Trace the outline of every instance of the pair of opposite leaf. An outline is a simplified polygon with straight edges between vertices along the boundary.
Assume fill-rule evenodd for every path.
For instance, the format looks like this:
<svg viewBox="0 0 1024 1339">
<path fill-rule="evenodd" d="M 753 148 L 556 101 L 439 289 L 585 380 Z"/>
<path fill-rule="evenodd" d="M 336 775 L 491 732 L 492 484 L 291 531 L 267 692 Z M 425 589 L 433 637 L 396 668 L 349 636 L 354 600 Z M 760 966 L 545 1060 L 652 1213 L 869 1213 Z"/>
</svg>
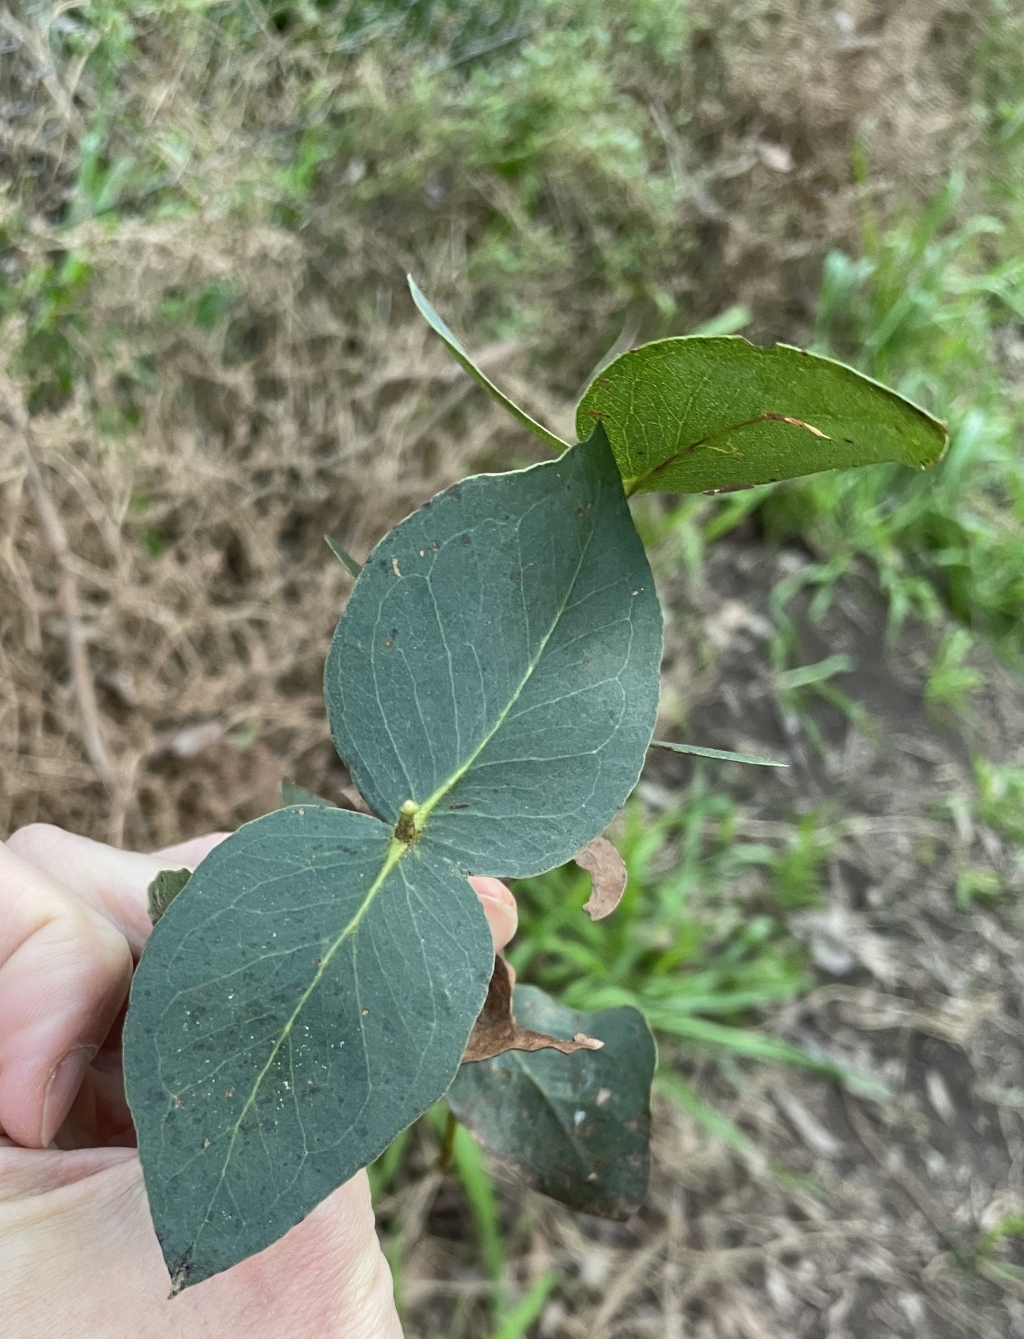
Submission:
<svg viewBox="0 0 1024 1339">
<path fill-rule="evenodd" d="M 535 1184 L 578 1207 L 621 1217 L 639 1204 L 646 1181 L 653 1043 L 642 1016 L 630 1008 L 577 1016 L 531 987 L 516 988 L 513 1014 L 482 910 L 466 876 L 526 877 L 578 857 L 594 866 L 594 913 L 616 900 L 607 851 L 592 844 L 633 789 L 652 741 L 660 677 L 661 617 L 649 567 L 625 495 L 648 488 L 720 488 L 836 465 L 896 459 L 921 466 L 942 452 L 943 429 L 914 406 L 839 365 L 784 349 L 756 350 L 739 340 L 666 341 L 622 356 L 585 393 L 577 418 L 587 439 L 529 470 L 466 479 L 429 501 L 383 538 L 361 570 L 335 633 L 324 674 L 331 735 L 370 813 L 295 803 L 242 827 L 205 858 L 178 897 L 172 883 L 153 893 L 165 905 L 136 973 L 124 1037 L 125 1076 L 151 1208 L 175 1293 L 270 1245 L 445 1093 L 453 1110 L 485 1144 L 525 1169 Z M 603 1041 L 603 1049 L 505 1051 L 459 1067 L 490 990 L 499 1030 Z M 414 287 L 416 301 L 463 365 L 491 388 Z"/>
</svg>

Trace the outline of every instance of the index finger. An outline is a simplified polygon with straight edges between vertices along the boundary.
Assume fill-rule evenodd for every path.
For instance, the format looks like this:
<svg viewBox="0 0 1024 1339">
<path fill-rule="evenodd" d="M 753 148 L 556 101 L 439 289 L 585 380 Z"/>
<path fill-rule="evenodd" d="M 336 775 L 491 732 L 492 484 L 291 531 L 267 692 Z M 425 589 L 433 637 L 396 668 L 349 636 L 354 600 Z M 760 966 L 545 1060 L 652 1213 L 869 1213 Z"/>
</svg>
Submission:
<svg viewBox="0 0 1024 1339">
<path fill-rule="evenodd" d="M 70 895 L 46 875 L 0 844 L 0 1129 L 20 1144 L 45 1148 L 63 1122 L 88 1067 L 107 1036 L 127 996 L 134 965 L 127 940 L 103 914 Z"/>
</svg>

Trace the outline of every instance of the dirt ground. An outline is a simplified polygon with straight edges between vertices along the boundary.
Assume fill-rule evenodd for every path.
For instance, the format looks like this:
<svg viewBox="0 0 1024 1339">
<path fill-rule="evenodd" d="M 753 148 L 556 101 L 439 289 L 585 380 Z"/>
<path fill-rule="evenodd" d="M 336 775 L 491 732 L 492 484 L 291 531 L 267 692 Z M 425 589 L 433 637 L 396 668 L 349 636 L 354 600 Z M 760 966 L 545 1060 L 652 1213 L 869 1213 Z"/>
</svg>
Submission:
<svg viewBox="0 0 1024 1339">
<path fill-rule="evenodd" d="M 766 1030 L 883 1081 L 893 1094 L 888 1103 L 859 1098 L 809 1074 L 760 1066 L 724 1080 L 714 1064 L 663 1049 L 662 1063 L 674 1063 L 754 1140 L 764 1158 L 744 1159 L 726 1149 L 666 1100 L 656 1106 L 655 1162 L 647 1204 L 629 1224 L 612 1225 L 572 1214 L 503 1182 L 505 1218 L 520 1244 L 516 1270 L 522 1288 L 554 1266 L 563 1278 L 535 1331 L 544 1339 L 649 1336 L 694 1339 L 966 1339 L 1024 1335 L 1024 1288 L 1001 1264 L 1022 1264 L 1018 1246 L 978 1249 L 990 1228 L 1021 1211 L 1024 1146 L 1024 1073 L 1020 918 L 1012 901 L 958 912 L 953 894 L 957 869 L 983 862 L 1020 886 L 993 833 L 974 824 L 963 801 L 972 791 L 969 753 L 958 733 L 932 723 L 921 704 L 929 650 L 924 633 L 912 631 L 897 653 L 887 650 L 881 603 L 869 582 L 846 585 L 829 615 L 806 634 L 807 659 L 845 651 L 859 663 L 843 688 L 870 710 L 876 731 L 867 735 L 831 708 L 818 716 L 829 747 L 820 757 L 781 708 L 770 684 L 763 647 L 768 582 L 807 559 L 797 551 L 771 552 L 753 536 L 718 545 L 698 591 L 670 582 L 662 589 L 674 610 L 667 675 L 688 675 L 700 637 L 710 637 L 719 652 L 716 672 L 693 703 L 705 740 L 790 755 L 792 772 L 758 783 L 741 804 L 740 834 L 761 839 L 779 835 L 781 815 L 831 804 L 838 838 L 830 856 L 827 905 L 792 918 L 818 968 L 819 984 L 799 1002 L 765 1019 Z M 456 1305 L 482 1292 L 456 1191 L 429 1169 L 434 1151 L 425 1135 L 422 1178 L 382 1207 L 382 1219 L 403 1236 L 405 1300 L 416 1336 L 443 1333 Z M 987 665 L 986 735 L 994 757 L 1021 759 L 1024 718 L 1018 692 L 995 665 Z M 649 803 L 665 803 L 686 769 L 674 760 L 653 769 L 645 790 Z"/>
<path fill-rule="evenodd" d="M 883 604 L 869 577 L 845 582 L 824 619 L 801 618 L 802 664 L 845 652 L 858 664 L 841 686 L 870 713 L 870 729 L 827 705 L 811 709 L 827 747 L 815 750 L 803 722 L 779 701 L 768 666 L 768 591 L 810 559 L 804 551 L 768 547 L 752 526 L 713 546 L 699 582 L 663 573 L 660 588 L 668 614 L 665 699 L 699 725 L 702 742 L 789 757 L 788 773 L 742 772 L 738 835 L 761 841 L 784 837 L 795 814 L 825 807 L 833 834 L 826 906 L 791 918 L 818 971 L 818 985 L 798 1003 L 763 1018 L 764 1029 L 883 1081 L 894 1095 L 886 1104 L 852 1096 L 814 1076 L 767 1067 L 733 1067 L 727 1081 L 714 1063 L 663 1047 L 663 1056 L 757 1143 L 761 1157 L 740 1158 L 667 1101 L 657 1101 L 654 1172 L 646 1206 L 625 1226 L 574 1215 L 499 1178 L 515 1293 L 553 1267 L 561 1277 L 535 1329 L 541 1338 L 652 1335 L 673 1339 L 869 1339 L 1024 1335 L 1024 1287 L 1003 1265 L 1024 1264 L 1012 1239 L 978 1251 L 991 1227 L 1024 1211 L 1023 928 L 1012 897 L 957 910 L 954 885 L 965 866 L 993 868 L 1018 892 L 1022 879 L 995 834 L 971 819 L 971 753 L 1024 762 L 1024 718 L 1018 689 L 995 661 L 983 664 L 986 687 L 973 737 L 925 712 L 922 692 L 934 648 L 929 631 L 910 628 L 897 648 L 887 647 Z M 22 441 L 41 468 L 42 494 L 21 462 L 6 465 L 2 660 L 10 687 L 0 706 L 6 827 L 41 817 L 143 848 L 274 808 L 281 775 L 335 795 L 346 779 L 328 741 L 318 684 L 323 655 L 349 580 L 318 543 L 332 522 L 322 464 L 253 450 L 249 458 L 255 489 L 225 522 L 236 483 L 202 452 L 142 459 L 172 545 L 151 556 L 123 538 L 132 534 L 132 506 L 116 450 L 78 466 L 66 420 L 59 435 L 36 423 Z M 411 1165 L 422 1173 L 380 1206 L 383 1231 L 402 1240 L 402 1289 L 410 1336 L 486 1334 L 485 1292 L 466 1206 L 454 1180 L 432 1169 L 436 1151 L 424 1131 Z M 81 583 L 78 631 L 92 658 L 106 782 L 82 753 L 81 704 L 68 671 L 67 575 Z M 651 765 L 642 794 L 657 809 L 688 776 L 688 763 L 671 757 Z M 415 347 L 416 371 L 436 398 L 455 384 L 431 349 Z M 40 497 L 53 499 L 71 546 L 59 565 L 39 516 Z M 415 434 L 422 403 L 407 396 L 393 432 Z M 411 377 L 400 348 L 379 374 Z M 476 429 L 484 443 L 495 424 L 483 410 Z M 415 481 L 392 493 L 400 511 Z M 204 600 L 195 598 L 196 572 L 205 574 Z"/>
<path fill-rule="evenodd" d="M 332 532 L 361 560 L 384 530 L 437 489 L 473 469 L 526 462 L 533 446 L 483 399 L 391 295 L 413 267 L 466 318 L 475 300 L 437 228 L 423 246 L 401 233 L 401 199 L 372 231 L 342 220 L 349 261 L 338 262 L 330 197 L 302 236 L 254 222 L 242 229 L 211 209 L 184 220 L 89 222 L 57 234 L 51 222 L 76 170 L 64 128 L 45 137 L 44 200 L 21 245 L 30 264 L 67 245 L 95 268 L 95 328 L 121 330 L 120 344 L 82 352 L 90 375 L 57 410 L 24 421 L 25 386 L 0 380 L 0 834 L 39 819 L 141 850 L 244 821 L 275 807 L 282 776 L 337 799 L 347 779 L 330 746 L 319 687 L 324 654 L 351 582 L 322 544 Z M 762 1155 L 744 1159 L 659 1098 L 651 1190 L 642 1212 L 622 1226 L 574 1215 L 499 1178 L 515 1293 L 554 1267 L 561 1277 L 534 1330 L 541 1339 L 969 1339 L 1024 1338 L 1023 1251 L 985 1234 L 1024 1209 L 1024 930 L 1013 895 L 958 910 L 954 889 L 965 868 L 992 870 L 1017 894 L 1024 880 L 995 834 L 972 818 L 972 753 L 1024 765 L 1024 705 L 1002 668 L 988 661 L 974 736 L 925 712 L 923 690 L 934 646 L 921 628 L 888 648 L 881 600 L 868 575 L 846 582 L 824 620 L 802 620 L 804 662 L 846 652 L 858 665 L 840 684 L 870 714 L 871 730 L 824 704 L 814 708 L 825 752 L 777 696 L 768 667 L 768 590 L 808 555 L 770 547 L 750 528 L 714 545 L 697 585 L 669 572 L 660 581 L 669 624 L 665 699 L 686 710 L 702 743 L 789 757 L 790 771 L 737 778 L 740 836 L 781 840 L 797 814 L 824 807 L 834 834 L 826 905 L 791 917 L 819 974 L 814 990 L 761 1026 L 885 1082 L 893 1099 L 875 1103 L 795 1070 L 716 1064 L 664 1046 L 661 1055 L 752 1138 Z M 679 267 L 678 298 L 701 319 L 740 299 L 753 307 L 757 337 L 806 338 L 822 257 L 831 245 L 855 246 L 865 201 L 891 217 L 909 185 L 922 199 L 976 146 L 975 87 L 962 59 L 977 47 L 983 7 L 959 2 L 709 4 L 682 96 L 693 106 L 692 136 L 664 149 L 695 186 L 684 210 L 695 244 Z M 383 1230 L 402 1239 L 402 1290 L 410 1337 L 484 1339 L 486 1293 L 464 1199 L 423 1131 L 411 1161 L 422 1173 L 380 1206 Z M 570 432 L 570 395 L 602 349 L 617 299 L 591 295 L 574 306 L 569 275 L 551 340 L 567 351 L 548 378 L 526 344 L 494 344 L 482 356 L 514 398 L 558 430 Z M 2 145 L 4 175 L 40 155 L 38 126 L 62 115 L 45 63 L 8 32 L 16 60 L 3 105 L 29 108 Z M 242 313 L 209 330 L 160 322 L 163 296 L 224 281 L 243 294 Z M 162 374 L 136 430 L 125 432 L 136 390 L 119 376 L 140 347 Z M 683 760 L 659 759 L 644 780 L 645 802 L 662 806 L 689 775 Z M 15 315 L 0 330 L 0 367 L 9 368 L 26 331 Z M 872 183 L 850 185 L 854 141 L 867 145 Z M 121 431 L 104 431 L 97 408 L 123 413 Z M 454 195 L 440 222 L 467 207 Z M 254 84 L 252 106 L 272 105 Z"/>
</svg>

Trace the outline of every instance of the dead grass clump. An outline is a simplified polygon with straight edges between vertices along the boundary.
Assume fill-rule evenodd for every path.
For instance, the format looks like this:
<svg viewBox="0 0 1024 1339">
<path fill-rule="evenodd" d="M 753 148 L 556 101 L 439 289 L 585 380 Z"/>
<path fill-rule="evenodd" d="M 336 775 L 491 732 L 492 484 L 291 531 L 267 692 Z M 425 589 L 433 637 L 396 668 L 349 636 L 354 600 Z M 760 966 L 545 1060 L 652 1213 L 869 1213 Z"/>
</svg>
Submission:
<svg viewBox="0 0 1024 1339">
<path fill-rule="evenodd" d="M 82 710 L 67 672 L 67 622 L 54 555 L 28 485 L 24 440 L 16 429 L 24 387 L 6 379 L 0 617 L 3 621 L 0 822 L 5 829 L 44 818 L 136 846 L 159 846 L 184 832 L 232 825 L 274 806 L 280 775 L 294 771 L 321 785 L 331 764 L 320 687 L 323 658 L 351 581 L 322 544 L 325 532 L 335 535 L 362 558 L 383 531 L 437 487 L 465 473 L 467 459 L 487 463 L 512 437 L 497 415 L 484 408 L 455 445 L 436 432 L 437 416 L 458 415 L 469 384 L 421 326 L 349 328 L 322 303 L 305 300 L 301 248 L 284 232 L 251 230 L 241 235 L 213 219 L 202 231 L 189 222 L 123 225 L 113 237 L 99 225 L 84 225 L 68 238 L 77 255 L 109 279 L 97 297 L 96 319 L 120 336 L 103 350 L 87 350 L 89 377 L 61 410 L 28 419 L 29 447 L 66 531 L 80 602 L 80 624 L 97 685 L 101 733 L 113 773 L 99 779 L 82 754 Z M 208 288 L 241 266 L 253 276 L 246 293 L 210 327 L 155 321 L 153 309 L 168 292 Z M 128 405 L 139 392 L 139 357 L 156 371 L 141 429 L 105 435 L 96 405 Z M 517 355 L 516 345 L 483 350 L 492 366 Z M 11 322 L 5 351 L 9 361 L 21 331 Z"/>
<path fill-rule="evenodd" d="M 2 359 L 13 377 L 7 394 L 30 405 L 34 449 L 70 539 L 107 750 L 118 782 L 98 785 L 81 749 L 81 726 L 69 687 L 54 558 L 38 527 L 15 437 L 4 439 L 3 773 L 0 821 L 6 828 L 38 816 L 145 845 L 249 815 L 268 803 L 270 775 L 328 758 L 318 692 L 320 663 L 347 586 L 320 546 L 327 530 L 362 555 L 387 526 L 437 488 L 474 467 L 510 462 L 534 447 L 482 403 L 411 314 L 401 275 L 413 267 L 463 326 L 502 334 L 487 354 L 525 404 L 567 433 L 570 400 L 625 313 L 639 333 L 657 333 L 743 300 L 754 308 L 758 332 L 797 338 L 805 331 L 820 257 L 830 245 L 854 245 L 865 203 L 883 219 L 981 147 L 976 59 L 995 20 L 985 7 L 906 0 L 888 6 L 702 1 L 681 26 L 676 7 L 614 11 L 608 24 L 632 22 L 641 39 L 602 49 L 599 31 L 524 8 L 526 35 L 481 64 L 424 74 L 424 38 L 354 39 L 331 21 L 292 15 L 281 31 L 262 30 L 250 12 L 135 7 L 129 26 L 117 10 L 25 11 L 4 17 L 4 167 L 10 187 L 0 233 L 8 295 Z M 167 741 L 194 722 L 216 722 L 223 738 L 200 756 L 167 763 Z M 861 142 L 873 176 L 859 185 L 850 175 L 854 143 Z M 453 18 L 438 40 L 462 41 Z"/>
</svg>

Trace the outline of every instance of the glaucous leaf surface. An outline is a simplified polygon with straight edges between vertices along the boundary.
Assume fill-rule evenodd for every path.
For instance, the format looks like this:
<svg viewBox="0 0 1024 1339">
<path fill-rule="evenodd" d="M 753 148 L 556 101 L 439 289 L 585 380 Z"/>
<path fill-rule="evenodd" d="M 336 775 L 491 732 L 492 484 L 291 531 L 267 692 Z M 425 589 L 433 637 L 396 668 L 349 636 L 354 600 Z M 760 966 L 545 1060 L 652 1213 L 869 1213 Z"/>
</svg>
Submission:
<svg viewBox="0 0 1024 1339">
<path fill-rule="evenodd" d="M 785 345 L 759 349 L 739 337 L 681 337 L 654 342 L 619 356 L 593 380 L 576 410 L 577 435 L 588 436 L 596 422 L 605 426 L 628 494 L 643 491 L 698 492 L 751 486 L 829 469 L 897 462 L 921 470 L 941 458 L 948 440 L 945 425 L 893 391 L 838 362 Z"/>
<path fill-rule="evenodd" d="M 454 1114 L 491 1153 L 520 1172 L 537 1189 L 579 1211 L 625 1220 L 642 1204 L 649 1173 L 650 1091 L 656 1063 L 655 1043 L 641 1012 L 629 1006 L 589 1013 L 568 1009 L 534 986 L 520 985 L 514 991 L 514 1010 L 521 1026 L 565 1038 L 582 1033 L 604 1041 L 602 1050 L 581 1050 L 568 1057 L 549 1050 L 507 1052 L 485 1061 L 463 1064 L 446 1098 Z"/>
<path fill-rule="evenodd" d="M 153 930 L 135 977 L 124 1035 L 125 1075 L 150 1205 L 175 1292 L 218 1272 L 271 1244 L 353 1174 L 377 1156 L 400 1131 L 446 1092 L 487 992 L 494 952 L 485 915 L 461 871 L 434 850 L 397 843 L 388 827 L 373 817 L 315 804 L 282 809 L 244 826 L 208 855 Z"/>
<path fill-rule="evenodd" d="M 513 474 L 473 478 L 432 500 L 383 540 L 361 572 L 333 642 L 324 685 L 333 733 L 362 791 L 386 821 L 333 807 L 296 787 L 284 789 L 292 805 L 245 826 L 210 853 L 155 928 L 135 978 L 125 1033 L 126 1080 L 151 1207 L 175 1291 L 220 1271 L 275 1241 L 446 1091 L 486 995 L 494 957 L 486 918 L 464 875 L 471 872 L 513 875 L 536 872 L 561 862 L 601 831 L 637 780 L 653 729 L 658 691 L 662 623 L 653 584 L 606 437 L 600 430 L 556 461 Z"/>
<path fill-rule="evenodd" d="M 337 628 L 325 671 L 325 697 L 335 745 L 372 810 L 394 823 L 404 802 L 415 802 L 418 845 L 457 860 L 468 873 L 515 877 L 537 874 L 565 861 L 605 827 L 636 783 L 653 730 L 659 692 L 661 617 L 650 568 L 632 522 L 606 436 L 601 429 L 556 460 L 509 474 L 474 476 L 440 494 L 394 528 L 370 555 Z"/>
</svg>

